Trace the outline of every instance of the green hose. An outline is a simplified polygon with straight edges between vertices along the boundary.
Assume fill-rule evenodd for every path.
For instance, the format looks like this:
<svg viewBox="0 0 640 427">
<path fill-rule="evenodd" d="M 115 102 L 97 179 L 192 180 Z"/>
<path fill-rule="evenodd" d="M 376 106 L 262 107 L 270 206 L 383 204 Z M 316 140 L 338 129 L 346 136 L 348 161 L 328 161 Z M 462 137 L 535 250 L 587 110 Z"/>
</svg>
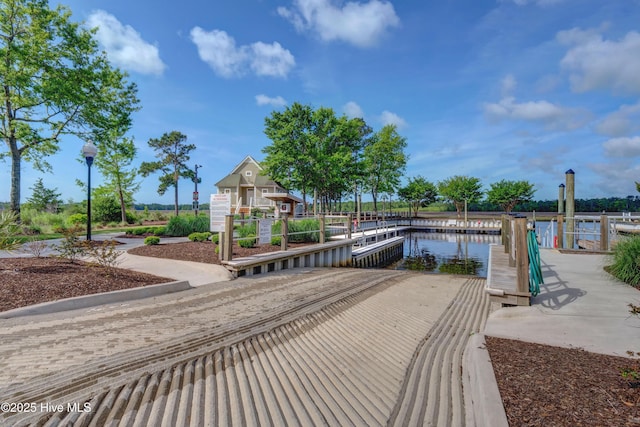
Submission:
<svg viewBox="0 0 640 427">
<path fill-rule="evenodd" d="M 541 268 L 540 254 L 536 236 L 534 230 L 529 230 L 527 234 L 528 255 L 529 261 L 529 290 L 532 296 L 537 296 L 540 292 L 540 284 L 544 284 L 543 280 Z"/>
</svg>

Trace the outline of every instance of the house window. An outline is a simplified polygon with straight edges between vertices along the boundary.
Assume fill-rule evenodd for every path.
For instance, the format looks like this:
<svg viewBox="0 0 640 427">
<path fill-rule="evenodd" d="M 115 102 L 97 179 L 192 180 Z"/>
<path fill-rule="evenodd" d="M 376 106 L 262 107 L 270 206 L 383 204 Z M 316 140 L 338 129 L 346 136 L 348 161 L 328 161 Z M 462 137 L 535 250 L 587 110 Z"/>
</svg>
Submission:
<svg viewBox="0 0 640 427">
<path fill-rule="evenodd" d="M 245 172 L 245 174 L 247 177 L 252 176 L 252 171 L 249 170 Z"/>
<path fill-rule="evenodd" d="M 224 194 L 230 194 L 231 192 L 231 190 L 229 189 L 224 189 Z"/>
<path fill-rule="evenodd" d="M 262 194 L 265 195 L 263 194 L 268 194 L 269 190 L 267 189 L 262 189 Z"/>
</svg>

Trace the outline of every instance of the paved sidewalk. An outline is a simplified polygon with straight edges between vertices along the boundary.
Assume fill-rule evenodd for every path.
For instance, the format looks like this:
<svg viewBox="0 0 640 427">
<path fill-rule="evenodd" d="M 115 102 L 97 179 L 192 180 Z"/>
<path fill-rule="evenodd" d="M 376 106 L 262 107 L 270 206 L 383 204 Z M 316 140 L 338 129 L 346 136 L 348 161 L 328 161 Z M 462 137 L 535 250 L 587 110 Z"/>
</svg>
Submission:
<svg viewBox="0 0 640 427">
<path fill-rule="evenodd" d="M 590 352 L 627 357 L 627 350 L 638 351 L 637 345 L 640 341 L 640 320 L 629 313 L 628 303 L 640 304 L 640 291 L 615 279 L 603 270 L 607 262 L 606 255 L 586 254 L 563 254 L 554 249 L 542 249 L 541 256 L 544 283 L 538 296 L 532 298 L 530 307 L 507 307 L 496 310 L 488 318 L 483 335 L 472 337 L 465 351 L 465 366 L 470 394 L 466 396 L 469 419 L 467 423 L 471 425 L 493 427 L 507 427 L 507 422 L 490 359 L 484 343 L 484 335 L 569 348 L 581 348 Z"/>
<path fill-rule="evenodd" d="M 607 260 L 606 255 L 576 254 L 563 254 L 555 249 L 541 250 L 542 270 L 545 284 L 541 285 L 541 292 L 537 297 L 533 297 L 531 307 L 512 307 L 498 310 L 490 316 L 485 329 L 485 335 L 514 339 L 562 347 L 575 347 L 598 353 L 627 357 L 627 350 L 638 350 L 633 346 L 640 342 L 640 319 L 630 315 L 628 303 L 640 304 L 640 291 L 615 279 L 603 270 Z"/>
</svg>

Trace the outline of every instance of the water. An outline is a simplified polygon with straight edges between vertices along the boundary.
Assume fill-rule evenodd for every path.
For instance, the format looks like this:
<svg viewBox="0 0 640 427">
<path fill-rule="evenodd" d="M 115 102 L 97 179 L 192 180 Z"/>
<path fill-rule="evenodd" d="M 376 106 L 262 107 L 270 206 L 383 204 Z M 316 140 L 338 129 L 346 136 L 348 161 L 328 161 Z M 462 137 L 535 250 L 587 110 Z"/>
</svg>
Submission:
<svg viewBox="0 0 640 427">
<path fill-rule="evenodd" d="M 404 255 L 403 259 L 388 267 L 394 269 L 420 271 L 427 273 L 462 274 L 474 275 L 480 277 L 487 277 L 489 250 L 489 244 L 500 244 L 500 235 L 472 234 L 440 233 L 419 231 L 405 232 Z"/>
</svg>

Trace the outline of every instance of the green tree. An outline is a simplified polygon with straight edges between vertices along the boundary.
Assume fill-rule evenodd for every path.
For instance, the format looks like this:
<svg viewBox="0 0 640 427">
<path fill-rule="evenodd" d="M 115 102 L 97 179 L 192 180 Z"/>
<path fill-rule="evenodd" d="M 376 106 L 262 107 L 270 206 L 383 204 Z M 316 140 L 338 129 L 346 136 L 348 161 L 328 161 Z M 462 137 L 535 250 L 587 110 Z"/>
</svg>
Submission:
<svg viewBox="0 0 640 427">
<path fill-rule="evenodd" d="M 88 128 L 100 133 L 114 123 L 108 118 L 117 113 L 119 123 L 130 122 L 130 114 L 137 108 L 136 87 L 126 81 L 126 74 L 108 64 L 105 53 L 101 53 L 91 31 L 86 30 L 70 20 L 71 12 L 63 6 L 51 9 L 47 0 L 8 0 L 0 3 L 0 76 L 2 87 L 0 106 L 0 114 L 3 118 L 0 128 L 0 136 L 5 142 L 7 150 L 0 153 L 0 157 L 11 157 L 10 209 L 20 218 L 20 203 L 21 161 L 31 162 L 36 169 L 42 171 L 51 169 L 45 158 L 59 151 L 59 138 L 66 134 L 85 136 Z"/>
<path fill-rule="evenodd" d="M 287 188 L 300 191 L 303 197 L 303 205 L 306 211 L 307 204 L 306 200 L 308 192 L 313 190 L 313 184 L 316 180 L 313 165 L 313 142 L 310 136 L 313 112 L 311 106 L 294 103 L 282 112 L 276 111 L 272 112 L 270 117 L 265 118 L 265 135 L 272 141 L 271 145 L 267 146 L 262 150 L 266 156 L 262 164 L 267 174 Z"/>
<path fill-rule="evenodd" d="M 165 134 L 159 139 L 150 139 L 148 143 L 156 152 L 156 157 L 160 160 L 153 162 L 143 162 L 140 166 L 140 173 L 145 177 L 159 170 L 162 174 L 159 178 L 158 194 L 163 195 L 169 187 L 174 187 L 175 207 L 175 215 L 179 216 L 178 191 L 178 183 L 180 178 L 194 179 L 196 173 L 186 165 L 190 158 L 189 153 L 197 147 L 192 144 L 186 144 L 187 136 L 177 131 L 173 131 Z"/>
<path fill-rule="evenodd" d="M 98 154 L 95 159 L 95 163 L 104 178 L 103 186 L 107 188 L 112 195 L 119 201 L 121 221 L 123 223 L 127 222 L 126 211 L 126 206 L 133 204 L 133 194 L 139 189 L 140 184 L 136 179 L 138 175 L 137 169 L 130 166 L 136 156 L 137 150 L 132 139 L 123 137 L 123 133 L 115 128 L 110 132 L 106 133 L 104 138 L 98 141 Z"/>
<path fill-rule="evenodd" d="M 635 182 L 637 191 L 640 192 L 640 182 Z"/>
<path fill-rule="evenodd" d="M 404 151 L 407 145 L 406 139 L 398 134 L 395 125 L 386 125 L 380 131 L 375 133 L 371 139 L 370 143 L 364 148 L 363 161 L 364 175 L 365 179 L 364 184 L 364 188 L 371 193 L 373 199 L 374 209 L 377 213 L 377 202 L 379 194 L 384 193 L 394 193 L 400 184 L 400 179 L 404 172 L 408 158 Z"/>
<path fill-rule="evenodd" d="M 262 150 L 266 155 L 262 164 L 267 174 L 287 188 L 302 192 L 305 210 L 307 206 L 307 196 L 313 192 L 317 194 L 325 208 L 329 206 L 331 202 L 339 199 L 353 186 L 353 177 L 357 172 L 359 159 L 366 136 L 372 131 L 362 119 L 349 119 L 345 116 L 337 117 L 332 109 L 322 107 L 316 110 L 307 105 L 295 103 L 282 112 L 274 111 L 265 120 L 265 134 L 273 143 Z"/>
<path fill-rule="evenodd" d="M 468 204 L 478 202 L 481 198 L 483 193 L 481 189 L 482 187 L 479 178 L 457 175 L 438 183 L 438 193 L 449 202 L 454 204 L 459 218 L 466 202 Z"/>
<path fill-rule="evenodd" d="M 533 198 L 535 191 L 532 184 L 525 180 L 517 181 L 502 180 L 490 185 L 490 189 L 487 193 L 487 200 L 491 203 L 499 205 L 507 213 L 511 212 L 516 205 L 520 202 L 529 201 Z"/>
<path fill-rule="evenodd" d="M 398 190 L 398 195 L 401 200 L 408 202 L 413 212 L 413 216 L 417 216 L 420 207 L 426 206 L 432 203 L 436 200 L 437 192 L 436 186 L 421 176 L 417 176 L 413 178 L 409 178 L 408 184 Z"/>
<path fill-rule="evenodd" d="M 57 192 L 57 188 L 53 189 L 49 189 L 44 186 L 42 178 L 39 178 L 31 188 L 33 192 L 31 197 L 27 199 L 28 203 L 35 209 L 39 211 L 45 211 L 54 213 L 58 213 L 58 208 L 62 201 L 60 198 L 61 194 Z"/>
</svg>

